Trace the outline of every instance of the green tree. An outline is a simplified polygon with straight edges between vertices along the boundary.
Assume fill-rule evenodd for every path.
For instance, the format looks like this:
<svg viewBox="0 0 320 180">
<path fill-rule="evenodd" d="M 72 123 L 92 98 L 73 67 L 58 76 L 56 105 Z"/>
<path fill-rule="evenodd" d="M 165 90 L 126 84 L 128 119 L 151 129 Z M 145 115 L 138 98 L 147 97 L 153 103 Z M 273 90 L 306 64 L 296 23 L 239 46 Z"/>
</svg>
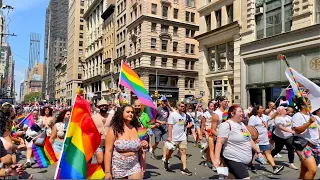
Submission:
<svg viewBox="0 0 320 180">
<path fill-rule="evenodd" d="M 23 103 L 27 103 L 37 101 L 39 101 L 41 96 L 40 92 L 32 92 L 24 96 L 24 98 Z"/>
</svg>

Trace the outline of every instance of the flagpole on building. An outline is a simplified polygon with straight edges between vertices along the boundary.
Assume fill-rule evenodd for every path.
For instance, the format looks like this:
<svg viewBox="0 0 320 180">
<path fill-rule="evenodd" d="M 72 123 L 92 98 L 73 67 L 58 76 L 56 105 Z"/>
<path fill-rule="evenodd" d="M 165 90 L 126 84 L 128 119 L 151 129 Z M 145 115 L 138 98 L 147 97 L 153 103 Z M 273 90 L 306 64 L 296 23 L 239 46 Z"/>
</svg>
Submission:
<svg viewBox="0 0 320 180">
<path fill-rule="evenodd" d="M 70 121 L 69 119 L 69 121 L 66 133 L 65 134 L 64 140 L 62 146 L 62 150 L 60 156 L 58 160 L 58 162 L 55 173 L 54 178 L 55 179 L 57 179 L 57 176 L 59 172 L 60 168 L 61 159 L 63 154 L 65 142 L 66 139 L 69 131 Z M 77 91 L 77 94 L 75 98 L 75 100 L 72 107 L 70 119 L 72 116 L 72 115 L 74 107 L 75 101 L 76 103 L 77 96 L 81 94 L 81 89 L 78 93 Z"/>
</svg>

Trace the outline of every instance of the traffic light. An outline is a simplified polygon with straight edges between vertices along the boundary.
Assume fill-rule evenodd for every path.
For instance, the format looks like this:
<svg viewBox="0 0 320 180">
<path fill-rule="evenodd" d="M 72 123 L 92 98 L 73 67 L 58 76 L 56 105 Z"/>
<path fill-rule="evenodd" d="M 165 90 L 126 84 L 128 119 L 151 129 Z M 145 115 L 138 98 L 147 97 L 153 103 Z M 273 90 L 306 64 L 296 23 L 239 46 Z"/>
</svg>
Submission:
<svg viewBox="0 0 320 180">
<path fill-rule="evenodd" d="M 158 95 L 158 91 L 156 90 L 154 94 L 154 95 L 157 99 Z"/>
</svg>

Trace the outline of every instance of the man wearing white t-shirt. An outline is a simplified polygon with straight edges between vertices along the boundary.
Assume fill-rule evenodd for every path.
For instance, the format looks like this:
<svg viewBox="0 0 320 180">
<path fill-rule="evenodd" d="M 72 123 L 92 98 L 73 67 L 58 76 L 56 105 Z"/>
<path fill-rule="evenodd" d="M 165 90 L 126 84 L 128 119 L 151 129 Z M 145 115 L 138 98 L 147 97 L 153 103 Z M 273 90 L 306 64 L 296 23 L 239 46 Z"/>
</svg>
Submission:
<svg viewBox="0 0 320 180">
<path fill-rule="evenodd" d="M 191 123 L 186 126 L 185 127 L 186 119 L 186 114 L 184 113 L 186 106 L 183 102 L 179 102 L 177 105 L 177 110 L 170 113 L 168 120 L 168 136 L 167 140 L 166 145 L 169 151 L 166 156 L 166 158 L 164 162 L 164 166 L 165 170 L 170 171 L 168 161 L 176 147 L 177 148 L 179 149 L 181 155 L 181 159 L 183 168 L 182 167 L 181 173 L 189 176 L 192 175 L 192 171 L 191 173 L 187 168 L 187 163 L 186 165 L 187 159 L 186 154 L 187 144 L 186 129 L 191 127 L 193 123 Z"/>
</svg>

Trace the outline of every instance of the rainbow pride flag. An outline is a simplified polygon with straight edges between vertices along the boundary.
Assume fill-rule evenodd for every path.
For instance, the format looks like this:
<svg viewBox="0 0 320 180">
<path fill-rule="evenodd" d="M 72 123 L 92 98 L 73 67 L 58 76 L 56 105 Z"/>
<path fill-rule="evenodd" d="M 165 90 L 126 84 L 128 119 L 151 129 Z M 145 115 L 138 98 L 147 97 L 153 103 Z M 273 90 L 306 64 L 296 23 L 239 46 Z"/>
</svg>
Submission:
<svg viewBox="0 0 320 180">
<path fill-rule="evenodd" d="M 289 103 L 289 106 L 294 106 L 293 98 L 295 94 L 294 93 L 293 89 L 291 88 L 289 89 L 287 89 L 286 92 L 286 99 Z"/>
<path fill-rule="evenodd" d="M 18 124 L 26 117 L 22 115 L 19 115 L 17 119 L 18 119 L 17 123 L 18 121 Z"/>
<path fill-rule="evenodd" d="M 87 164 L 87 174 L 86 178 L 89 179 L 104 179 L 105 175 L 105 174 L 102 168 L 99 164 Z"/>
<path fill-rule="evenodd" d="M 40 169 L 41 168 L 45 168 L 54 163 L 58 161 L 58 160 L 55 155 L 54 151 L 49 140 L 49 137 L 46 137 L 44 146 L 38 146 L 34 144 L 32 146 L 32 151 L 36 161 Z"/>
<path fill-rule="evenodd" d="M 63 152 L 58 166 L 56 172 L 55 179 L 86 179 L 87 177 L 88 169 L 87 165 L 89 161 L 100 144 L 101 140 L 100 134 L 97 129 L 91 117 L 91 108 L 89 102 L 81 97 L 80 95 L 77 95 L 72 112 L 66 137 L 63 148 Z"/>
<path fill-rule="evenodd" d="M 143 126 L 140 127 L 139 126 L 137 132 L 138 130 L 138 136 L 141 141 L 143 140 L 147 140 L 147 128 Z"/>
<path fill-rule="evenodd" d="M 129 65 L 122 61 L 122 63 L 120 75 L 120 84 L 125 87 L 129 89 L 136 94 L 136 95 L 141 102 L 141 103 L 145 105 L 144 112 L 147 113 L 150 119 L 150 122 L 154 122 L 156 117 L 157 111 L 155 106 L 149 94 L 144 85 L 137 74 L 131 69 Z"/>
</svg>

